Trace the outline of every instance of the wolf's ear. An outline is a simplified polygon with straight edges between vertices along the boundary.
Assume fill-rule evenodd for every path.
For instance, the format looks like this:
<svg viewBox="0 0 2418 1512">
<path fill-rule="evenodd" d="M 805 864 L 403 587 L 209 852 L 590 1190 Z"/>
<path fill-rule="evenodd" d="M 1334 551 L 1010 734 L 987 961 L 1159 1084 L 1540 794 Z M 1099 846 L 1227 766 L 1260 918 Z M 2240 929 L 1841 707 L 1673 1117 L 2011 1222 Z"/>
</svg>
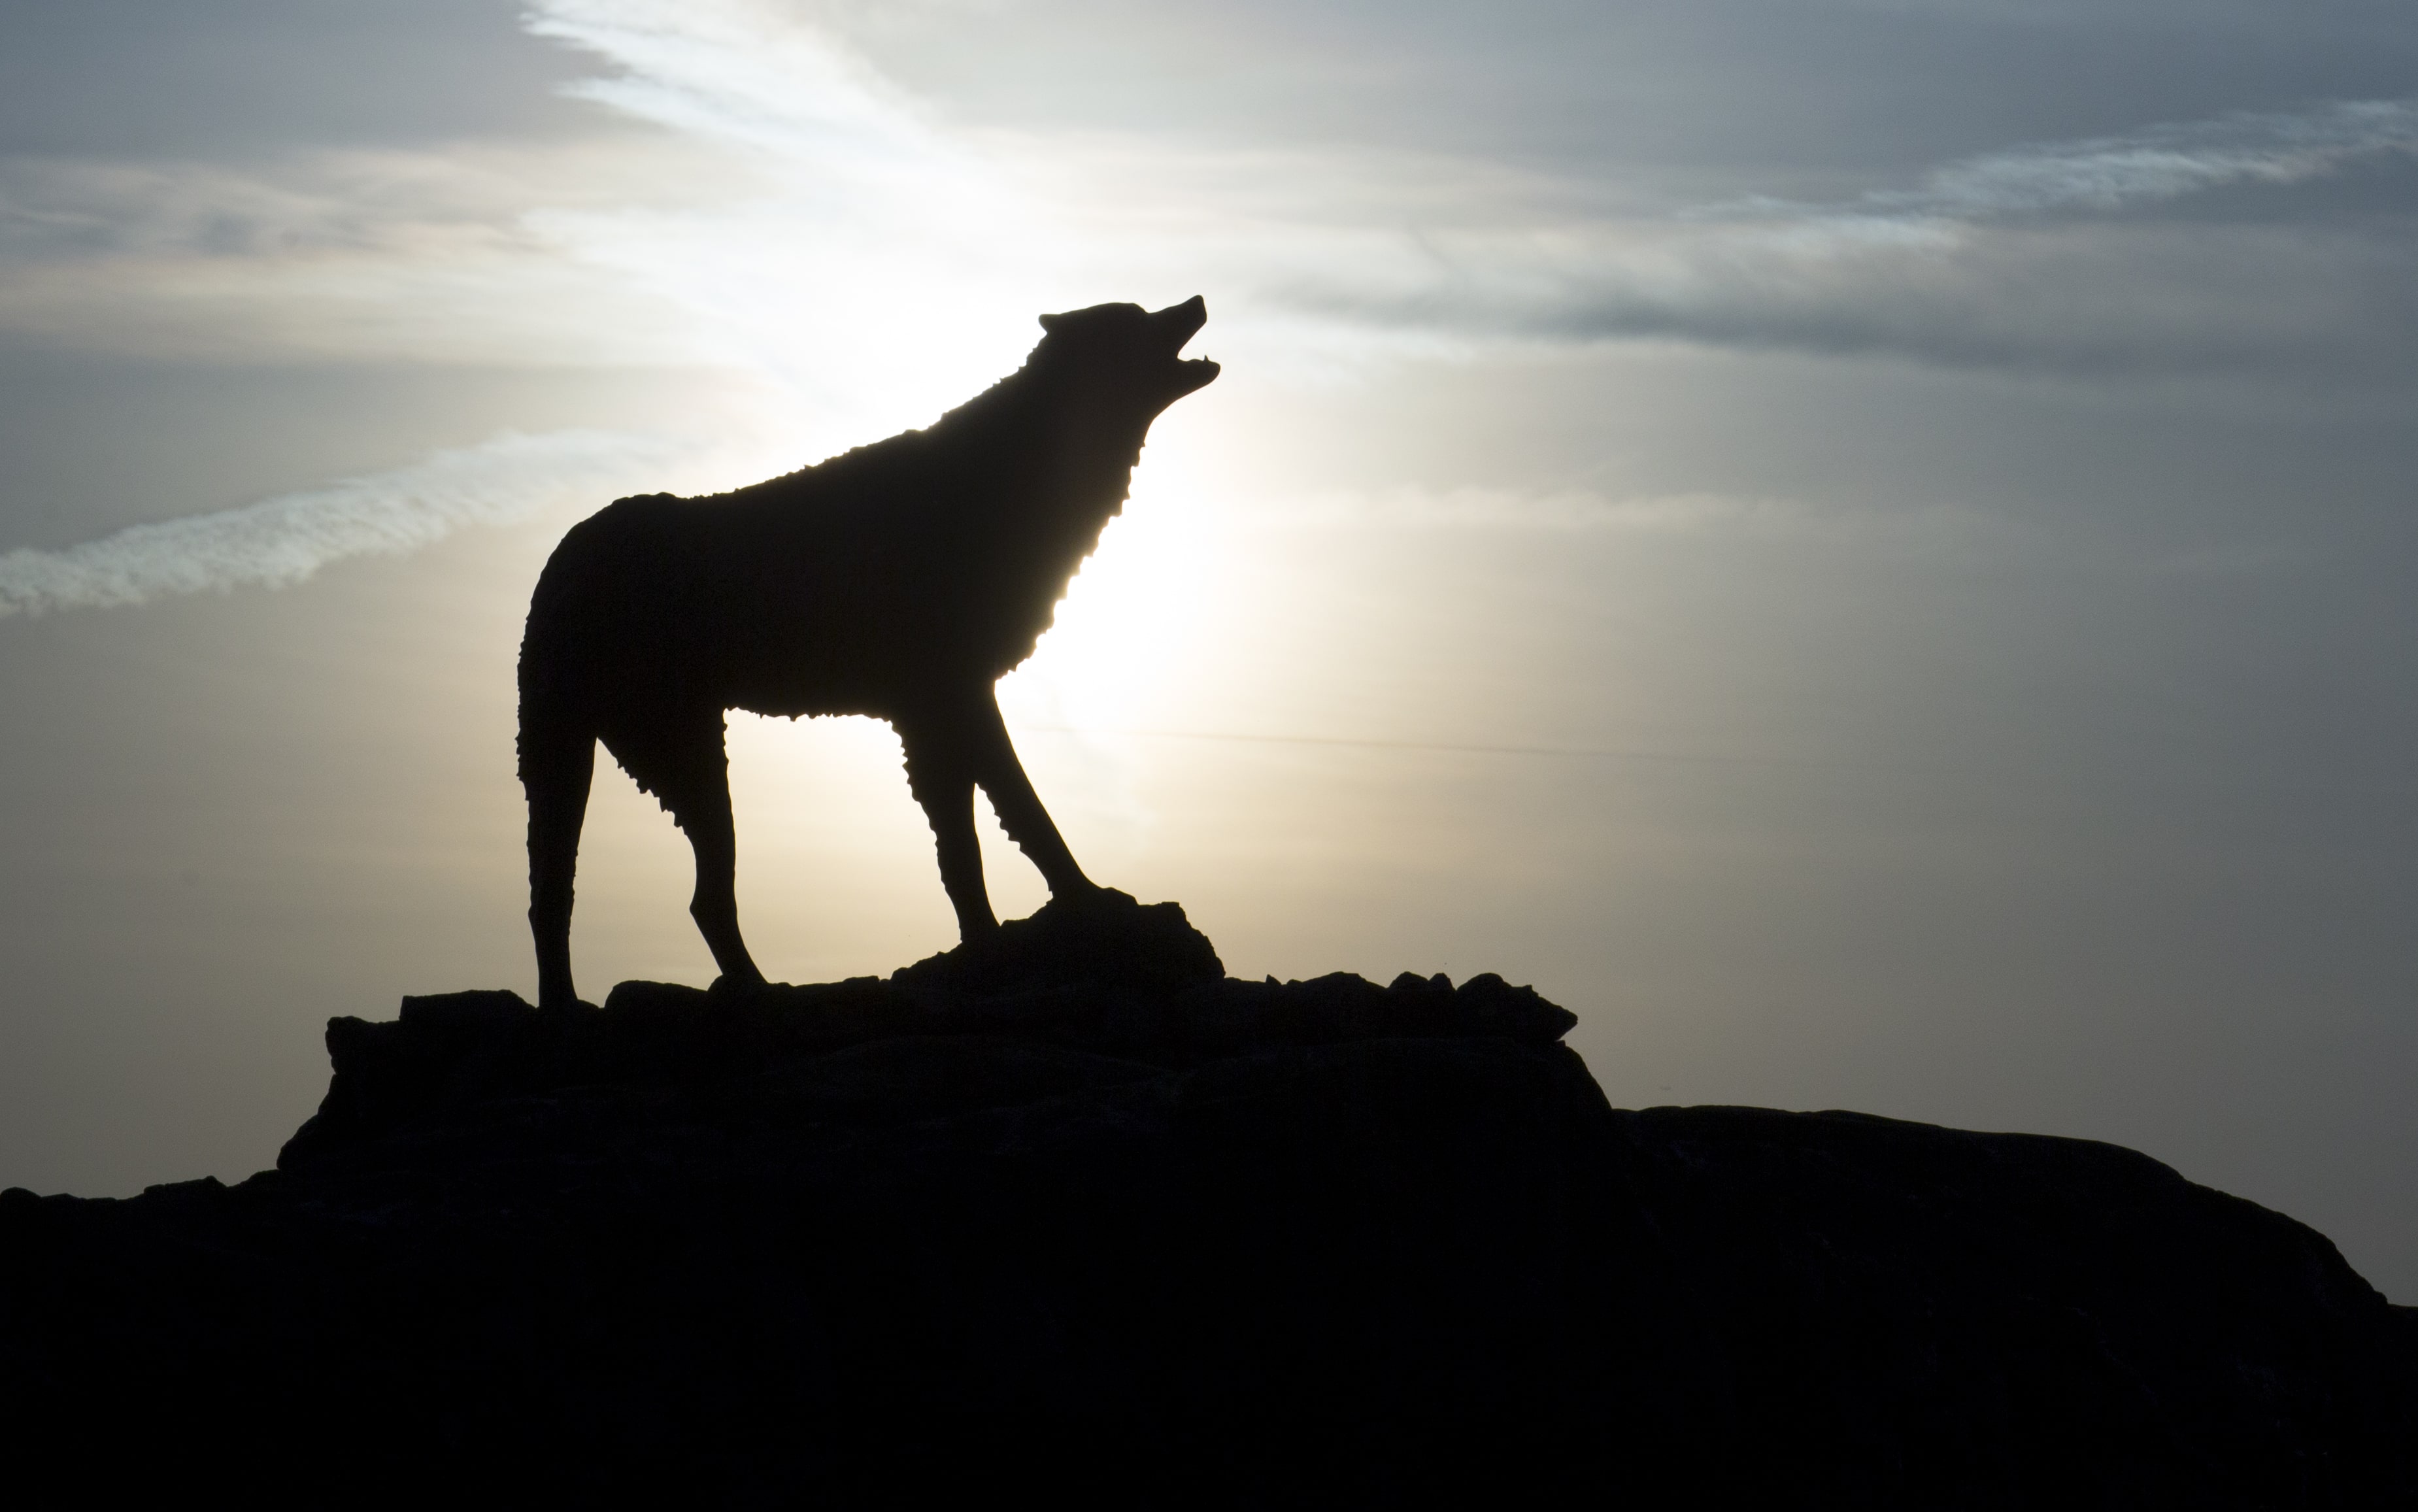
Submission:
<svg viewBox="0 0 2418 1512">
<path fill-rule="evenodd" d="M 1064 314 L 1052 313 L 1043 313 L 1038 316 L 1038 321 L 1045 333 L 1055 333 L 1062 328 L 1067 317 Z"/>
</svg>

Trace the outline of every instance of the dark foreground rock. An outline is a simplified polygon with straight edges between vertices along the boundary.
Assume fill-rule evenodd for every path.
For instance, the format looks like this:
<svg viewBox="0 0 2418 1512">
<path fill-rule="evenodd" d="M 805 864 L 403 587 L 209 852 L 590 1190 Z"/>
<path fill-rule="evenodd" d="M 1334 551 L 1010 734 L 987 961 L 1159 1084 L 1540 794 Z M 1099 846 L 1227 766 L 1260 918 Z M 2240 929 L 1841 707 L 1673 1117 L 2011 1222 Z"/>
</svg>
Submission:
<svg viewBox="0 0 2418 1512">
<path fill-rule="evenodd" d="M 1497 979 L 1236 983 L 1174 909 L 1126 903 L 1036 923 L 889 978 L 735 995 L 624 983 L 602 1008 L 543 1015 L 506 992 L 406 1000 L 399 1021 L 331 1023 L 333 1085 L 272 1173 L 155 1188 L 132 1200 L 0 1197 L 0 1409 L 12 1447 L 0 1485 L 65 1487 L 80 1502 L 128 1489 L 246 1489 L 272 1503 L 861 1504 L 1026 1492 L 1117 1506 L 1689 1502 L 1941 1507 L 2378 1506 L 2412 1504 L 2418 1325 L 2363 1283 L 2320 1234 L 2121 1149 L 2063 1138 L 1965 1133 L 1854 1115 L 1710 1107 L 1614 1111 L 1561 1039 L 1570 1016 Z"/>
</svg>

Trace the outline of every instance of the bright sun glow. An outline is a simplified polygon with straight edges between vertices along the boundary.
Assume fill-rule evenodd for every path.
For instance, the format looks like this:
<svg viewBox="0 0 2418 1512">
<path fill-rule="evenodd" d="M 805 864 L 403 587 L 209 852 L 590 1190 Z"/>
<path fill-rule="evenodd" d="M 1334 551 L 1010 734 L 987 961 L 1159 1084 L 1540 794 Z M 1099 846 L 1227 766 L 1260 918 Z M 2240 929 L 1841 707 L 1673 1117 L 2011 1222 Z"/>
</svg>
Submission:
<svg viewBox="0 0 2418 1512">
<path fill-rule="evenodd" d="M 1151 728 L 1170 716 L 1171 686 L 1214 651 L 1210 609 L 1217 598 L 1224 547 L 1207 499 L 1179 478 L 1148 480 L 1148 462 L 1125 515 L 1110 524 L 1098 551 L 1077 577 L 1033 658 L 1001 684 L 1002 702 L 1011 725 L 1049 725 L 1106 735 Z"/>
<path fill-rule="evenodd" d="M 1171 284 L 1165 247 L 1120 255 L 1101 232 L 1102 206 L 1018 166 L 1011 149 L 951 138 L 833 39 L 787 12 L 737 0 L 715 0 L 674 12 L 621 0 L 543 0 L 533 28 L 607 60 L 619 72 L 578 92 L 675 131 L 744 191 L 661 209 L 547 213 L 532 227 L 578 257 L 681 309 L 716 361 L 754 374 L 762 397 L 757 413 L 693 417 L 719 437 L 718 487 L 744 482 L 935 419 L 1015 369 L 1035 339 L 1038 313 L 1120 298 L 1158 304 L 1201 291 Z M 1214 652 L 1203 613 L 1222 560 L 1214 508 L 1166 445 L 1154 443 L 1136 477 L 1134 497 L 1072 586 L 1036 655 L 1000 689 L 1011 726 L 1074 737 L 1104 759 L 1119 733 L 1165 722 L 1169 686 Z M 1214 300 L 1212 327 L 1194 349 L 1218 349 L 1221 326 Z"/>
</svg>

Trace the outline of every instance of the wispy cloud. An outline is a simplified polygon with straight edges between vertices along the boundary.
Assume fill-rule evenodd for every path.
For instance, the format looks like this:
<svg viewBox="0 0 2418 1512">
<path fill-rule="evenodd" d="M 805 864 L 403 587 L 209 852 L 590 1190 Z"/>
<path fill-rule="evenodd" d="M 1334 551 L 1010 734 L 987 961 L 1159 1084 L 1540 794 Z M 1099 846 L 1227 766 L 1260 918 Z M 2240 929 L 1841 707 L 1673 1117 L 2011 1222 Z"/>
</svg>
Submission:
<svg viewBox="0 0 2418 1512">
<path fill-rule="evenodd" d="M 696 153 L 643 143 L 510 150 L 464 147 L 444 154 L 350 151 L 302 154 L 265 163 L 128 162 L 0 158 L 0 330 L 54 346 L 189 362 L 437 363 L 496 367 L 691 366 L 718 360 L 659 296 L 570 254 L 528 220 L 530 206 L 621 203 L 636 194 L 671 204 L 712 171 Z"/>
<path fill-rule="evenodd" d="M 2369 227 L 2299 221 L 2234 223 L 2109 216 L 2233 185 L 2286 186 L 2338 173 L 2364 158 L 2418 155 L 2418 100 L 2335 102 L 2298 114 L 2242 115 L 2152 127 L 2130 135 L 2028 145 L 1944 165 L 1910 188 L 1880 190 L 1830 205 L 1752 197 L 1651 219 L 1546 213 L 1500 225 L 1435 227 L 1358 265 L 1301 266 L 1275 292 L 1305 307 L 1382 326 L 1553 340 L 1668 339 L 1719 346 L 1886 354 L 1950 364 L 2073 370 L 2392 373 L 2418 330 L 2418 261 L 2405 237 Z"/>
<path fill-rule="evenodd" d="M 1817 221 L 1857 219 L 1979 221 L 2073 207 L 2110 210 L 2138 203 L 2166 200 L 2245 181 L 2284 185 L 2335 173 L 2356 159 L 2385 153 L 2418 154 L 2418 100 L 2386 99 L 2330 103 L 2302 114 L 2235 114 L 2207 121 L 2161 124 L 2129 135 L 2031 145 L 1962 160 L 1934 171 L 1915 189 L 1874 191 L 1844 206 L 1822 206 L 1766 198 L 1742 202 L 1735 211 L 1757 218 Z"/>
<path fill-rule="evenodd" d="M 762 363 L 805 389 L 815 378 L 791 354 L 865 353 L 874 373 L 984 327 L 984 312 L 1119 291 L 1211 292 L 1223 336 L 1270 364 L 1315 352 L 1374 360 L 1443 342 L 1672 339 L 1715 345 L 1884 353 L 1945 363 L 2074 369 L 2378 370 L 2407 344 L 2418 304 L 2398 293 L 2418 272 L 2407 247 L 2368 228 L 2110 220 L 2107 215 L 2234 185 L 2291 186 L 2380 155 L 2418 153 L 2418 100 L 2370 100 L 2148 127 L 2129 134 L 2026 145 L 1947 164 L 1913 183 L 1828 205 L 1751 198 L 1660 217 L 1594 212 L 1585 189 L 1487 163 L 1356 151 L 1217 151 L 1110 138 L 955 131 L 852 53 L 844 35 L 768 0 L 537 0 L 532 27 L 609 61 L 615 77 L 581 87 L 589 98 L 743 156 L 788 185 L 783 195 L 696 214 L 559 217 L 546 222 L 566 245 L 664 290 L 712 323 L 754 333 Z"/>
<path fill-rule="evenodd" d="M 1100 259 L 1068 214 L 1093 186 L 1057 197 L 1028 179 L 1031 144 L 998 144 L 947 130 L 802 7 L 770 0 L 537 0 L 528 9 L 528 29 L 600 59 L 612 72 L 574 84 L 573 93 L 675 133 L 747 175 L 745 187 L 712 205 L 671 205 L 642 199 L 613 207 L 544 207 L 527 221 L 584 267 L 605 270 L 687 315 L 705 344 L 797 396 L 819 438 L 835 445 L 861 438 L 849 429 L 920 424 L 1020 359 L 1039 311 L 1103 298 Z"/>
<path fill-rule="evenodd" d="M 945 134 L 918 115 L 914 100 L 798 8 L 762 0 L 704 0 L 676 7 L 658 0 L 534 0 L 526 12 L 525 27 L 534 35 L 571 44 L 617 66 L 620 74 L 576 82 L 568 91 L 687 134 L 741 145 L 787 162 L 811 160 L 840 181 L 877 182 L 902 171 L 918 189 L 928 183 L 936 161 L 962 155 Z"/>
<path fill-rule="evenodd" d="M 0 556 L 0 616 L 140 603 L 164 596 L 299 583 L 330 563 L 354 556 L 399 554 L 425 547 L 466 527 L 512 525 L 574 495 L 598 496 L 628 485 L 644 468 L 665 464 L 678 450 L 659 438 L 604 432 L 572 431 L 534 435 L 504 435 L 477 447 L 440 452 L 418 464 L 228 511 L 130 527 L 97 541 L 58 551 L 19 549 Z"/>
<path fill-rule="evenodd" d="M 2388 229 L 2312 220 L 2180 225 L 2131 212 L 2230 186 L 2289 187 L 2378 157 L 2418 153 L 2418 99 L 2351 101 L 2148 127 L 2126 134 L 2018 146 L 1946 164 L 1915 181 L 1831 203 L 1747 197 L 1667 215 L 1604 210 L 1602 186 L 1485 160 L 1340 148 L 1218 147 L 1132 135 L 969 130 L 880 73 L 848 41 L 845 8 L 753 0 L 532 0 L 527 26 L 598 63 L 574 92 L 657 131 L 443 155 L 318 154 L 250 166 L 0 162 L 0 326 L 56 343 L 205 359 L 730 366 L 788 389 L 834 445 L 865 427 L 916 423 L 1015 360 L 1037 310 L 1109 298 L 1213 297 L 1220 341 L 1265 369 L 1329 359 L 1378 362 L 1445 342 L 1667 338 L 1716 345 L 1886 352 L 1925 360 L 2076 368 L 2370 367 L 2410 337 L 2418 254 Z"/>
</svg>

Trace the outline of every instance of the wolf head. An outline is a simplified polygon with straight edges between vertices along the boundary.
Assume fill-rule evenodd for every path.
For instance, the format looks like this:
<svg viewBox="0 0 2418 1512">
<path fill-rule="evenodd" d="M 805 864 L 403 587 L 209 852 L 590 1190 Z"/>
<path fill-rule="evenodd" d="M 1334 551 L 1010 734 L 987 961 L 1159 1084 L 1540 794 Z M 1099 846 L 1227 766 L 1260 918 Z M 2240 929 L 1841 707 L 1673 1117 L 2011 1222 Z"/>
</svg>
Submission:
<svg viewBox="0 0 2418 1512">
<path fill-rule="evenodd" d="M 1033 354 L 1033 365 L 1085 390 L 1093 400 L 1124 411 L 1143 427 L 1176 400 L 1207 385 L 1219 374 L 1219 364 L 1204 359 L 1184 360 L 1180 351 L 1206 321 L 1205 300 L 1198 297 L 1154 313 L 1131 303 L 1104 304 L 1072 312 L 1039 316 L 1046 336 Z"/>
</svg>

